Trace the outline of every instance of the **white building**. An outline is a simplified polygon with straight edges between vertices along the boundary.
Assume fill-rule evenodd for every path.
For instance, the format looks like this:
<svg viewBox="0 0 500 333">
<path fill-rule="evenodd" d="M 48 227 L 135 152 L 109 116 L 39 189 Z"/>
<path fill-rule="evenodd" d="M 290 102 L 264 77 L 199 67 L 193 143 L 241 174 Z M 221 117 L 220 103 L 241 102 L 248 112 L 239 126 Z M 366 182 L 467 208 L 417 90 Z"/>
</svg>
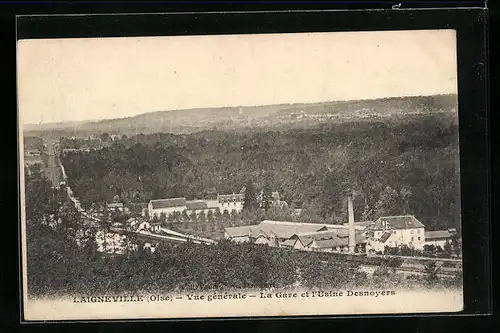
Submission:
<svg viewBox="0 0 500 333">
<path fill-rule="evenodd" d="M 214 213 L 218 210 L 220 209 L 217 200 L 194 200 L 190 201 L 186 201 L 186 210 L 189 216 L 190 214 L 196 213 L 197 215 L 201 213 L 208 214 L 209 212 Z"/>
<path fill-rule="evenodd" d="M 209 200 L 191 200 L 189 201 L 182 197 L 178 198 L 161 199 L 157 200 L 151 200 L 148 204 L 147 210 L 151 219 L 156 215 L 158 217 L 163 213 L 167 217 L 174 212 L 183 213 L 185 210 L 188 215 L 195 213 L 198 214 L 202 213 L 207 214 L 211 212 L 212 214 L 218 211 L 222 214 L 226 210 L 229 214 L 233 211 L 240 212 L 243 208 L 244 194 L 231 194 L 217 195 L 217 197 Z"/>
<path fill-rule="evenodd" d="M 231 194 L 218 195 L 217 200 L 220 212 L 224 214 L 224 211 L 228 211 L 229 214 L 233 211 L 240 212 L 243 208 L 244 196 L 245 195 L 241 193 L 237 194 Z"/>
<path fill-rule="evenodd" d="M 367 232 L 368 239 L 367 250 L 372 250 L 376 252 L 380 251 L 384 251 L 385 246 L 394 247 L 398 247 L 404 245 L 417 250 L 422 250 L 425 243 L 425 227 L 414 215 L 405 215 L 401 216 L 393 216 L 381 217 L 375 221 L 373 225 L 369 226 Z"/>
<path fill-rule="evenodd" d="M 151 200 L 148 204 L 148 209 L 149 217 L 152 218 L 156 215 L 158 218 L 162 213 L 167 216 L 175 212 L 181 213 L 187 209 L 186 202 L 185 198 L 170 198 L 168 199 Z"/>
</svg>

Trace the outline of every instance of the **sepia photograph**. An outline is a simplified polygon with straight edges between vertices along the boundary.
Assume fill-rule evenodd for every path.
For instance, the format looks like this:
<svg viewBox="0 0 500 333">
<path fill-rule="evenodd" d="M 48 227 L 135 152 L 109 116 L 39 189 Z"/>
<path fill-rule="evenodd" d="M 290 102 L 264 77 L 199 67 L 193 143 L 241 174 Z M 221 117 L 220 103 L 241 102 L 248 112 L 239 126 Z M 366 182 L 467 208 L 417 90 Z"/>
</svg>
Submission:
<svg viewBox="0 0 500 333">
<path fill-rule="evenodd" d="M 458 312 L 463 309 L 462 249 L 456 30 L 401 30 L 304 33 L 85 38 L 23 39 L 17 42 L 17 56 L 23 312 L 26 320 L 155 319 L 396 314 Z"/>
</svg>

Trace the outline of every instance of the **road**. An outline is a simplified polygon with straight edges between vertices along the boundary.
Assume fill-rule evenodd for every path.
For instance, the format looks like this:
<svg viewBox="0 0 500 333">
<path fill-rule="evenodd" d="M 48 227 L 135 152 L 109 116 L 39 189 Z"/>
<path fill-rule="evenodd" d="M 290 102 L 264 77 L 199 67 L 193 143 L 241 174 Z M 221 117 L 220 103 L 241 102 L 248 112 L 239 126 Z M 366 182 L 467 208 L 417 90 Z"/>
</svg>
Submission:
<svg viewBox="0 0 500 333">
<path fill-rule="evenodd" d="M 58 169 L 58 159 L 56 151 L 54 147 L 55 142 L 48 142 L 46 146 L 47 146 L 48 154 L 49 155 L 48 160 L 47 173 L 50 180 L 54 188 L 59 188 L 60 184 Z"/>
</svg>

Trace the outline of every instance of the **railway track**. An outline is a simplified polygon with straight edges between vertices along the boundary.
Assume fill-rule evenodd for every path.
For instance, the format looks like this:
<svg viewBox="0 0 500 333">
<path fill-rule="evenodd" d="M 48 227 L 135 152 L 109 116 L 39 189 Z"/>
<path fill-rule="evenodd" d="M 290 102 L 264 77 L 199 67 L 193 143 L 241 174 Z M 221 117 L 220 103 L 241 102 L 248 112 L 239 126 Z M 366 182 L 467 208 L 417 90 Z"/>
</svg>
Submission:
<svg viewBox="0 0 500 333">
<path fill-rule="evenodd" d="M 422 269 L 418 269 L 406 268 L 401 267 L 399 268 L 394 268 L 394 272 L 402 274 L 406 276 L 413 275 L 424 275 L 428 273 L 424 270 Z M 458 271 L 452 272 L 446 271 L 442 271 L 438 270 L 436 273 L 437 276 L 443 278 L 451 278 L 455 277 L 457 272 L 460 272 Z M 379 266 L 375 266 L 361 265 L 360 268 L 363 271 L 369 274 L 373 274 L 378 267 Z"/>
<path fill-rule="evenodd" d="M 416 257 L 402 257 L 392 256 L 388 257 L 380 256 L 373 256 L 345 254 L 339 253 L 318 253 L 325 264 L 333 257 L 341 261 L 359 264 L 360 268 L 371 275 L 377 268 L 386 267 L 404 275 L 422 275 L 427 274 L 426 267 L 429 262 L 436 262 L 436 271 L 437 276 L 445 278 L 451 278 L 462 272 L 462 261 L 459 259 Z"/>
</svg>

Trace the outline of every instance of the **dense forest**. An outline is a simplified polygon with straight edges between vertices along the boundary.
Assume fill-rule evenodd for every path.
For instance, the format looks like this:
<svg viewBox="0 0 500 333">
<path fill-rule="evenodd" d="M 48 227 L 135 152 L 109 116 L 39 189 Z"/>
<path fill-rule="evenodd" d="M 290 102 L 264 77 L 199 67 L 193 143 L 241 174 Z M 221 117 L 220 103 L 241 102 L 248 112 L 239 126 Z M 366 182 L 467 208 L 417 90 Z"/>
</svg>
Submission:
<svg viewBox="0 0 500 333">
<path fill-rule="evenodd" d="M 26 136 L 25 135 L 23 145 L 24 143 L 24 149 L 27 150 L 37 150 L 41 152 L 43 152 L 45 148 L 43 139 L 41 137 L 33 136 Z"/>
<path fill-rule="evenodd" d="M 98 150 L 69 152 L 61 158 L 68 175 L 69 183 L 83 204 L 108 201 L 117 193 L 128 202 L 146 202 L 151 199 L 185 196 L 189 198 L 202 198 L 206 189 L 215 188 L 220 193 L 238 192 L 249 179 L 260 189 L 268 182 L 292 208 L 303 208 L 304 219 L 329 221 L 335 223 L 346 222 L 345 196 L 354 191 L 356 220 L 370 220 L 385 215 L 413 214 L 431 230 L 449 227 L 460 228 L 459 185 L 458 127 L 455 113 L 437 114 L 414 115 L 387 121 L 354 121 L 346 123 L 323 124 L 313 128 L 278 130 L 257 129 L 244 132 L 207 131 L 183 135 L 161 133 L 123 137 L 115 141 L 108 147 Z"/>
</svg>

